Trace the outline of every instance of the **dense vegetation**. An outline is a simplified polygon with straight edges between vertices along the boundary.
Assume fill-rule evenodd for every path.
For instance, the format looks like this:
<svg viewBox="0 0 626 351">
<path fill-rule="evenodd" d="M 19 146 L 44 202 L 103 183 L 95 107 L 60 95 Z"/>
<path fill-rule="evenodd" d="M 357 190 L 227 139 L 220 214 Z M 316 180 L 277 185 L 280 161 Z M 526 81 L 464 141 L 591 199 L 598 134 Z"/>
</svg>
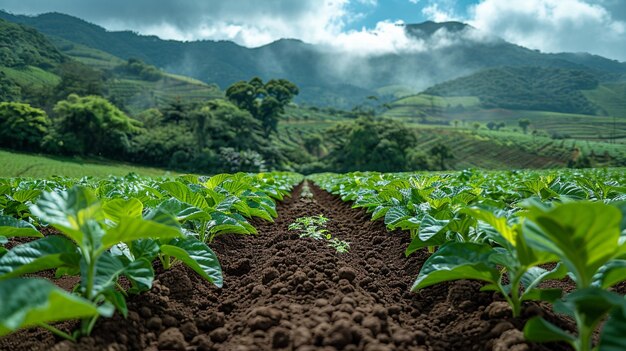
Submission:
<svg viewBox="0 0 626 351">
<path fill-rule="evenodd" d="M 480 98 L 481 104 L 484 108 L 503 108 L 519 110 L 533 110 L 588 114 L 596 114 L 598 108 L 588 101 L 581 91 L 595 89 L 599 83 L 595 75 L 585 71 L 555 68 L 523 67 L 492 68 L 469 76 L 438 84 L 428 89 L 423 93 L 439 96 L 476 96 Z"/>
<path fill-rule="evenodd" d="M 99 317 L 109 317 L 116 311 L 127 317 L 126 296 L 150 290 L 155 276 L 153 261 L 158 260 L 166 271 L 174 264 L 184 264 L 205 280 L 221 288 L 223 283 L 222 270 L 216 255 L 208 246 L 216 237 L 225 233 L 256 234 L 256 230 L 247 220 L 256 217 L 271 222 L 277 215 L 274 202 L 289 194 L 292 186 L 302 179 L 294 174 L 245 175 L 241 173 L 216 175 L 210 178 L 187 176 L 173 180 L 165 179 L 158 180 L 133 176 L 103 180 L 58 178 L 53 180 L 7 179 L 0 180 L 0 297 L 3 303 L 0 309 L 0 335 L 5 335 L 21 328 L 37 326 L 42 327 L 61 337 L 72 340 L 89 335 Z M 53 268 L 58 275 L 81 276 L 74 294 L 66 292 L 44 279 L 23 276 Z M 80 327 L 72 334 L 65 333 L 50 323 L 68 319 L 81 319 Z M 39 238 L 6 250 L 4 246 L 12 237 L 30 237 Z M 44 224 L 54 231 L 55 235 L 43 235 L 35 228 Z M 121 278 L 129 284 L 127 288 L 120 287 Z"/>
</svg>

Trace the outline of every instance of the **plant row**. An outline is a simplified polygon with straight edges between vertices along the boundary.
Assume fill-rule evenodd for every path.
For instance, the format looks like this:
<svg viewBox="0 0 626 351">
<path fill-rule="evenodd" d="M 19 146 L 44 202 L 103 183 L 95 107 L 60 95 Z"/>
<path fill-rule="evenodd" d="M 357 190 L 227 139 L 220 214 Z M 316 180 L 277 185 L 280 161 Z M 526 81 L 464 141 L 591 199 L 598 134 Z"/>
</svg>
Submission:
<svg viewBox="0 0 626 351">
<path fill-rule="evenodd" d="M 399 229 L 409 231 L 412 240 L 406 251 L 407 256 L 426 248 L 432 254 L 423 265 L 412 287 L 416 291 L 441 282 L 462 279 L 472 279 L 484 282 L 483 290 L 499 292 L 509 304 L 514 317 L 520 317 L 525 301 L 544 301 L 552 303 L 555 312 L 572 316 L 578 330 L 574 335 L 539 317 L 532 318 L 525 324 L 524 333 L 527 340 L 539 342 L 563 341 L 580 351 L 592 349 L 594 331 L 605 321 L 597 347 L 601 350 L 626 350 L 626 301 L 623 296 L 612 291 L 612 287 L 626 280 L 626 172 L 622 169 L 615 170 L 490 172 L 468 171 L 446 174 L 409 174 L 354 173 L 345 175 L 323 174 L 311 176 L 316 184 L 352 203 L 354 208 L 366 208 L 373 220 L 382 219 L 389 230 Z M 567 275 L 576 283 L 576 289 L 567 295 L 559 288 L 544 288 L 543 281 L 564 279 Z"/>
<path fill-rule="evenodd" d="M 184 176 L 174 179 L 153 179 L 134 176 L 101 180 L 87 178 L 78 180 L 62 178 L 40 179 L 0 179 L 0 327 L 0 336 L 25 327 L 39 326 L 70 340 L 90 334 L 100 316 L 109 317 L 116 311 L 126 316 L 128 312 L 126 301 L 127 296 L 149 290 L 155 277 L 153 262 L 157 260 L 166 271 L 176 264 L 184 264 L 218 288 L 223 286 L 222 270 L 217 257 L 208 245 L 218 236 L 225 233 L 256 234 L 256 229 L 247 221 L 255 217 L 272 222 L 277 215 L 274 202 L 288 195 L 294 185 L 301 181 L 301 176 L 289 173 L 247 174 L 218 174 L 212 177 Z M 71 293 L 65 292 L 46 279 L 23 276 L 52 269 L 56 276 L 78 276 L 80 281 Z M 58 329 L 52 323 L 68 319 L 81 319 L 80 327 L 72 335 Z M 119 281 L 122 277 L 129 283 L 123 288 Z M 48 235 L 44 236 L 38 228 L 47 228 Z M 20 237 L 33 237 L 37 240 L 28 241 Z"/>
</svg>

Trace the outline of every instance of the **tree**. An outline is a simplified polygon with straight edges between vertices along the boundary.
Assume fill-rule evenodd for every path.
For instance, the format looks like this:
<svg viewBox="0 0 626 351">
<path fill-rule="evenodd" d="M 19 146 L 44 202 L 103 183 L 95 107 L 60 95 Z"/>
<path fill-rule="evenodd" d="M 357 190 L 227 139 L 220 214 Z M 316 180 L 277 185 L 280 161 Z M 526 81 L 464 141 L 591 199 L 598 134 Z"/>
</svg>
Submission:
<svg viewBox="0 0 626 351">
<path fill-rule="evenodd" d="M 524 134 L 527 134 L 527 131 L 530 124 L 530 120 L 526 119 L 520 119 L 518 122 L 519 127 L 522 128 Z"/>
<path fill-rule="evenodd" d="M 377 119 L 370 117 L 362 117 L 352 122 L 346 122 L 338 124 L 327 131 L 324 140 L 329 144 L 329 152 L 325 159 L 335 170 L 342 171 L 365 170 L 386 172 L 395 171 L 411 171 L 411 166 L 407 161 L 408 153 L 417 145 L 417 137 L 414 130 L 397 121 L 384 119 Z"/>
<path fill-rule="evenodd" d="M 221 100 L 212 100 L 191 112 L 191 119 L 197 146 L 201 150 L 206 147 L 210 146 L 216 150 L 223 147 L 235 149 L 236 151 L 247 150 L 258 150 L 267 143 L 262 139 L 262 130 L 261 123 L 257 120 L 253 118 L 249 112 L 240 109 L 229 101 Z"/>
<path fill-rule="evenodd" d="M 476 132 L 477 131 L 480 129 L 481 125 L 479 122 L 474 122 L 472 125 L 472 126 Z"/>
<path fill-rule="evenodd" d="M 445 170 L 445 160 L 452 159 L 454 159 L 454 156 L 451 151 L 449 147 L 444 144 L 438 143 L 430 149 L 430 154 L 438 158 L 440 170 Z"/>
<path fill-rule="evenodd" d="M 34 150 L 39 148 L 43 139 L 48 133 L 50 121 L 47 115 L 43 110 L 31 107 L 30 105 L 16 102 L 4 102 L 0 104 L 0 145 L 3 146 L 20 150 Z"/>
<path fill-rule="evenodd" d="M 96 96 L 81 97 L 72 93 L 66 100 L 59 101 L 54 108 L 54 127 L 60 151 L 69 154 L 92 155 L 119 157 L 130 148 L 129 135 L 140 131 L 141 122 L 130 118 L 104 98 Z"/>
<path fill-rule="evenodd" d="M 170 102 L 166 107 L 162 109 L 163 116 L 163 122 L 168 123 L 174 122 L 174 123 L 178 124 L 186 118 L 189 109 L 187 105 L 183 103 L 179 96 L 174 101 Z"/>
<path fill-rule="evenodd" d="M 230 86 L 226 91 L 226 97 L 238 107 L 247 111 L 256 119 L 261 122 L 265 138 L 269 137 L 272 132 L 276 132 L 280 115 L 284 114 L 284 109 L 292 100 L 295 96 L 299 94 L 299 90 L 296 85 L 285 79 L 271 80 L 264 84 L 260 78 L 256 77 L 247 82 L 241 81 Z"/>
<path fill-rule="evenodd" d="M 497 129 L 497 124 L 495 122 L 491 121 L 486 124 L 486 125 L 489 130 L 492 130 Z"/>
<path fill-rule="evenodd" d="M 68 95 L 75 94 L 82 96 L 91 95 L 103 95 L 104 91 L 104 77 L 101 71 L 93 69 L 86 65 L 75 61 L 69 61 L 59 66 L 58 68 L 61 79 L 60 83 L 54 88 L 54 94 L 57 100 L 67 98 Z"/>
</svg>

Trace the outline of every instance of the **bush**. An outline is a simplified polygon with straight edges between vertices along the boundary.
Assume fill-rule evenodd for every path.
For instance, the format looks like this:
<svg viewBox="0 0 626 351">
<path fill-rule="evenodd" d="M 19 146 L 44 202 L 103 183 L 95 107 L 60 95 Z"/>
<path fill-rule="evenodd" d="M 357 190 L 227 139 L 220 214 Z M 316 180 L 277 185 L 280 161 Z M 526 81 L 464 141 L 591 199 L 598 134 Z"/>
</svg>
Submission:
<svg viewBox="0 0 626 351">
<path fill-rule="evenodd" d="M 45 112 L 40 109 L 34 108 L 27 104 L 12 102 L 4 102 L 0 104 L 0 145 L 6 147 L 21 150 L 35 150 L 39 149 L 43 139 L 46 135 L 50 124 L 50 120 Z"/>
</svg>

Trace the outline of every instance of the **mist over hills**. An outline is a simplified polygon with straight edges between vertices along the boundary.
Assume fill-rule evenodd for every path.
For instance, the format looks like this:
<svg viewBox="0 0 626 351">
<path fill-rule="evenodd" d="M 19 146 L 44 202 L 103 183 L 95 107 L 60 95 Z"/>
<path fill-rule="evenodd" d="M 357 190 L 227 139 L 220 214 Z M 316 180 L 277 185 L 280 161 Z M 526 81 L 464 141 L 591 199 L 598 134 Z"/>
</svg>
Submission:
<svg viewBox="0 0 626 351">
<path fill-rule="evenodd" d="M 404 26 L 405 45 L 392 52 L 362 52 L 334 47 L 308 44 L 298 40 L 284 39 L 256 48 L 247 48 L 228 41 L 201 41 L 183 42 L 142 35 L 129 31 L 110 31 L 75 17 L 58 13 L 49 13 L 31 17 L 0 12 L 0 18 L 30 26 L 51 37 L 56 37 L 103 51 L 123 59 L 137 58 L 172 73 L 189 76 L 207 83 L 215 83 L 224 88 L 237 81 L 259 76 L 264 79 L 279 77 L 291 80 L 301 88 L 299 101 L 311 104 L 350 107 L 360 103 L 369 95 L 393 94 L 393 87 L 402 87 L 403 91 L 419 92 L 436 84 L 494 67 L 549 67 L 592 72 L 599 80 L 615 81 L 623 78 L 626 73 L 626 64 L 598 56 L 581 53 L 546 54 L 509 43 L 499 38 L 485 35 L 468 25 L 458 22 L 409 24 Z"/>
</svg>

